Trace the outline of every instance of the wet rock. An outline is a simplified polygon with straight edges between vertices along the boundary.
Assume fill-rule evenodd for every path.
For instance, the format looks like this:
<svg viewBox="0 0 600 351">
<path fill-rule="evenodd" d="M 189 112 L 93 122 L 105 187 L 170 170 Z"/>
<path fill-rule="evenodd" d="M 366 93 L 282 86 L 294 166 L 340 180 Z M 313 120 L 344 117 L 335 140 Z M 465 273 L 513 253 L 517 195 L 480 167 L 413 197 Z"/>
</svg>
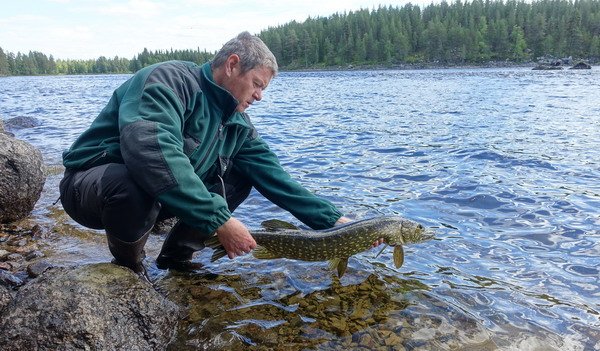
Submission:
<svg viewBox="0 0 600 351">
<path fill-rule="evenodd" d="M 29 244 L 29 240 L 26 238 L 18 237 L 13 238 L 15 239 L 9 240 L 8 245 L 16 247 L 23 247 Z"/>
<path fill-rule="evenodd" d="M 178 306 L 163 297 L 149 284 L 127 269 L 109 263 L 101 263 L 72 268 L 54 268 L 20 288 L 15 297 L 0 314 L 0 345 L 11 345 L 11 350 L 164 350 L 174 335 L 177 320 L 180 315 Z"/>
<path fill-rule="evenodd" d="M 52 264 L 44 260 L 40 260 L 40 261 L 35 262 L 27 266 L 27 272 L 30 278 L 35 278 L 43 274 L 44 272 L 53 267 Z"/>
<path fill-rule="evenodd" d="M 36 127 L 41 125 L 40 121 L 34 117 L 28 116 L 19 116 L 21 117 L 16 117 L 6 120 L 5 129 L 11 130 L 12 129 L 20 129 L 31 128 Z"/>
<path fill-rule="evenodd" d="M 581 61 L 571 67 L 570 69 L 591 69 L 592 67 L 588 63 Z"/>
<path fill-rule="evenodd" d="M 34 250 L 29 252 L 28 252 L 26 256 L 25 257 L 26 260 L 29 261 L 34 259 L 43 257 L 45 256 L 44 253 L 39 250 Z"/>
<path fill-rule="evenodd" d="M 14 138 L 4 133 L 0 133 L 0 174 L 3 174 L 0 178 L 0 223 L 8 223 L 25 217 L 30 213 L 41 194 L 45 179 L 43 171 L 43 159 L 40 151 L 28 143 Z"/>
<path fill-rule="evenodd" d="M 564 68 L 562 67 L 563 66 L 555 65 L 540 64 L 538 65 L 531 70 L 561 70 Z"/>
<path fill-rule="evenodd" d="M 25 259 L 21 254 L 17 253 L 12 253 L 7 256 L 6 257 L 6 261 L 12 262 L 17 264 L 23 262 Z"/>
<path fill-rule="evenodd" d="M 5 270 L 0 270 L 0 286 L 3 285 L 5 286 L 18 287 L 24 284 L 23 280 L 16 276 L 10 272 Z"/>
</svg>

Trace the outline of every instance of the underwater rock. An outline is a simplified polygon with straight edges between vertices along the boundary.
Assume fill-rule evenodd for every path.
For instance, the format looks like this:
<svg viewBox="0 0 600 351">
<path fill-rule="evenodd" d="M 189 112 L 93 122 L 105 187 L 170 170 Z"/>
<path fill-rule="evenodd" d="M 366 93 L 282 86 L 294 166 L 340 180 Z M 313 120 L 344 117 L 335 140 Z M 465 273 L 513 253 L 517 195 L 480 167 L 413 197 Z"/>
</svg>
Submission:
<svg viewBox="0 0 600 351">
<path fill-rule="evenodd" d="M 538 65 L 531 70 L 561 70 L 564 68 L 562 67 L 563 66 L 555 65 L 540 64 Z"/>
<path fill-rule="evenodd" d="M 33 209 L 35 204 L 40 197 L 45 181 L 45 176 L 43 172 L 43 159 L 40 151 L 28 143 L 17 139 L 5 133 L 0 133 L 0 174 L 3 174 L 0 178 L 0 223 L 7 223 L 21 219 L 27 216 Z"/>
<path fill-rule="evenodd" d="M 5 124 L 5 128 L 10 130 L 11 129 L 20 129 L 31 128 L 36 127 L 41 125 L 40 121 L 37 119 L 33 117 L 27 116 L 22 116 L 20 117 L 16 117 L 6 120 Z"/>
<path fill-rule="evenodd" d="M 17 294 L 0 313 L 0 344 L 12 350 L 164 350 L 174 336 L 178 319 L 180 315 L 178 306 L 161 295 L 148 283 L 126 268 L 107 263 L 101 263 L 72 268 L 52 268 L 36 279 L 31 280 L 18 290 Z"/>
</svg>

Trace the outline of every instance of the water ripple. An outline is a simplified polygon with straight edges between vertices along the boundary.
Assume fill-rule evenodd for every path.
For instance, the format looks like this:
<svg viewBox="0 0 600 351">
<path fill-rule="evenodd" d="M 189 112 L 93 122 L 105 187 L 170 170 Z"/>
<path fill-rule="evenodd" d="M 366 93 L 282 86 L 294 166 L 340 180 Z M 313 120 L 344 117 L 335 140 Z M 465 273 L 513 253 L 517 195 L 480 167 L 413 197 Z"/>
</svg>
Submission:
<svg viewBox="0 0 600 351">
<path fill-rule="evenodd" d="M 255 126 L 293 176 L 313 191 L 333 202 L 352 219 L 397 213 L 436 228 L 436 240 L 407 246 L 404 267 L 392 267 L 389 249 L 376 259 L 373 251 L 350 258 L 347 276 L 337 280 L 326 264 L 280 260 L 258 261 L 250 257 L 211 264 L 204 252 L 196 257 L 207 265 L 207 271 L 185 276 L 161 272 L 161 284 L 175 284 L 181 292 L 180 300 L 191 308 L 190 318 L 184 325 L 174 349 L 231 349 L 295 347 L 336 350 L 369 341 L 376 345 L 392 345 L 409 349 L 553 349 L 590 350 L 600 347 L 600 270 L 597 259 L 600 255 L 600 108 L 597 97 L 600 70 L 549 72 L 538 72 L 527 69 L 452 69 L 408 71 L 283 72 L 273 80 L 262 101 L 249 110 Z M 127 74 L 110 76 L 0 77 L 0 118 L 31 117 L 41 121 L 37 127 L 16 130 L 15 135 L 41 148 L 47 165 L 60 165 L 62 152 L 86 128 Z M 254 192 L 235 214 L 253 228 L 265 219 L 278 218 L 298 223 L 293 217 Z M 33 214 L 43 222 L 51 221 L 61 209 L 54 205 L 60 172 L 49 175 L 44 194 Z M 106 247 L 88 249 L 78 240 L 63 237 L 60 243 L 67 260 L 108 258 Z M 151 252 L 159 250 L 159 242 L 147 248 Z"/>
</svg>

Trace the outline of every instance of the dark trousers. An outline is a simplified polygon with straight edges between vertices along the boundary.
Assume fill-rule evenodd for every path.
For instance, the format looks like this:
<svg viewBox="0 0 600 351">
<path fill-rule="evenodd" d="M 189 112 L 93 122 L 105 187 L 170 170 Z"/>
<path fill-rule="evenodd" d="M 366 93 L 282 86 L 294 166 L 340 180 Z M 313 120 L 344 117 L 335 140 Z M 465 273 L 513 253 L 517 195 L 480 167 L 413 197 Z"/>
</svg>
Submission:
<svg viewBox="0 0 600 351">
<path fill-rule="evenodd" d="M 67 170 L 60 184 L 60 199 L 64 209 L 70 217 L 83 226 L 95 229 L 103 229 L 111 235 L 125 242 L 133 242 L 139 239 L 152 228 L 157 220 L 173 217 L 166 208 L 161 209 L 160 203 L 143 190 L 131 177 L 125 165 L 112 163 L 79 171 Z M 235 172 L 231 172 L 223 181 L 219 180 L 206 187 L 211 191 L 225 195 L 229 209 L 232 213 L 248 196 L 251 189 L 251 184 Z"/>
</svg>

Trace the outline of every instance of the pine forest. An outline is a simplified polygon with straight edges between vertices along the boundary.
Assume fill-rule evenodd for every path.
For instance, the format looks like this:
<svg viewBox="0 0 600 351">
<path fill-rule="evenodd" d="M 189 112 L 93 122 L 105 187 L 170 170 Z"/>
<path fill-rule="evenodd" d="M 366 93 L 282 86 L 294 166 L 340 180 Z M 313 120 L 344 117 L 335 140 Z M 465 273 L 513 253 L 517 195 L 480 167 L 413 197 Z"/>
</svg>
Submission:
<svg viewBox="0 0 600 351">
<path fill-rule="evenodd" d="M 491 62 L 506 63 L 536 62 L 542 57 L 570 57 L 594 63 L 600 61 L 600 0 L 544 0 L 529 2 L 522 1 L 480 0 L 466 1 L 456 0 L 451 3 L 444 2 L 421 6 L 409 4 L 400 7 L 382 6 L 375 9 L 364 9 L 323 17 L 309 18 L 301 23 L 294 21 L 275 27 L 267 28 L 258 34 L 275 54 L 281 69 L 347 68 L 351 66 L 372 67 L 390 67 L 425 64 L 442 65 L 479 65 Z M 56 59 L 41 52 L 17 53 L 6 52 L 0 47 L 0 75 L 91 74 L 134 72 L 147 65 L 166 60 L 177 59 L 202 63 L 211 59 L 214 53 L 199 50 L 165 50 L 151 51 L 147 49 L 130 59 L 117 57 L 82 60 Z"/>
</svg>

